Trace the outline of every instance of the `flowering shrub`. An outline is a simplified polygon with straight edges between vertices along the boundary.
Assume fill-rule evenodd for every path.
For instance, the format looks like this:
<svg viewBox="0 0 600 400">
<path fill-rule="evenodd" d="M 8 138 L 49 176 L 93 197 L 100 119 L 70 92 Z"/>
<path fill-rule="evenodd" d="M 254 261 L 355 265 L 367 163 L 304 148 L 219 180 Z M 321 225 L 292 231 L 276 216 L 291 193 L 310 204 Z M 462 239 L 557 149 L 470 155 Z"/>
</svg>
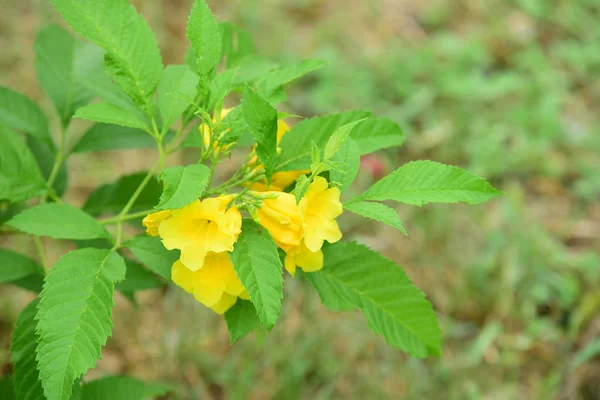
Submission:
<svg viewBox="0 0 600 400">
<path fill-rule="evenodd" d="M 197 0 L 191 12 L 187 31 L 192 47 L 185 64 L 163 67 L 155 38 L 144 19 L 124 0 L 53 0 L 55 7 L 74 31 L 90 42 L 81 42 L 56 25 L 41 30 L 35 44 L 38 78 L 59 114 L 61 128 L 57 145 L 49 132 L 46 117 L 32 101 L 8 88 L 0 88 L 0 199 L 4 201 L 2 233 L 32 235 L 39 253 L 36 261 L 9 249 L 0 250 L 1 280 L 40 294 L 19 316 L 11 343 L 14 395 L 19 399 L 67 399 L 76 394 L 89 399 L 109 387 L 114 396 L 132 396 L 114 392 L 121 389 L 141 398 L 166 392 L 168 387 L 140 383 L 132 378 L 106 378 L 81 384 L 80 377 L 94 367 L 111 332 L 111 313 L 115 289 L 134 300 L 136 290 L 158 287 L 171 281 L 226 320 L 232 343 L 256 329 L 273 329 L 281 311 L 284 279 L 305 279 L 315 288 L 325 306 L 336 311 L 360 310 L 371 328 L 391 345 L 417 357 L 440 354 L 440 334 L 432 306 L 398 266 L 361 244 L 345 241 L 336 220 L 347 211 L 405 230 L 395 210 L 382 202 L 394 201 L 417 206 L 434 202 L 482 203 L 500 194 L 489 183 L 465 170 L 429 161 L 415 161 L 400 167 L 356 197 L 344 195 L 358 174 L 361 156 L 404 143 L 403 131 L 391 120 L 378 118 L 369 112 L 355 111 L 302 120 L 290 128 L 285 121 L 297 117 L 277 111 L 275 106 L 285 100 L 284 84 L 325 65 L 321 61 L 307 60 L 297 65 L 276 68 L 256 66 L 246 33 L 228 24 L 218 24 L 203 0 Z M 155 165 L 146 173 L 123 177 L 94 191 L 80 210 L 62 200 L 67 178 L 66 162 L 72 153 L 152 146 L 158 151 Z M 75 241 L 79 249 L 66 253 L 52 268 L 46 263 L 44 247 L 38 236 Z M 237 148 L 248 147 L 246 159 L 229 179 L 219 184 L 212 180 L 216 166 Z M 196 149 L 198 163 L 165 168 L 165 157 L 184 148 Z M 96 122 L 71 148 L 67 146 L 72 117 Z M 146 228 L 146 234 L 125 238 L 124 223 Z"/>
</svg>

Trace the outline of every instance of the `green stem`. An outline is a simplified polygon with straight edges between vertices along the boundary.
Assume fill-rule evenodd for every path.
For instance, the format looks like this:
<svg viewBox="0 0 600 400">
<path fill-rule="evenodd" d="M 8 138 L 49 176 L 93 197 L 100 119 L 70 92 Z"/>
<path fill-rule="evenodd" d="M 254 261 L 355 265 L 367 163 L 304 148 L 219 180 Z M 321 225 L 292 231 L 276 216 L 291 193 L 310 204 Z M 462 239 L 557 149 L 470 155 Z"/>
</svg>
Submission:
<svg viewBox="0 0 600 400">
<path fill-rule="evenodd" d="M 126 221 L 146 216 L 146 215 L 154 212 L 157 210 L 155 210 L 151 209 L 142 211 L 121 216 L 120 215 L 113 217 L 103 219 L 99 220 L 100 223 L 104 225 L 116 224 L 117 223 Z"/>
<path fill-rule="evenodd" d="M 47 276 L 48 270 L 48 266 L 45 254 L 44 246 L 43 245 L 40 238 L 38 236 L 34 236 L 33 238 L 39 257 L 40 260 L 42 273 Z"/>
<path fill-rule="evenodd" d="M 122 235 L 123 223 L 124 219 L 122 219 L 129 211 L 145 187 L 154 175 L 155 172 L 159 166 L 165 160 L 159 160 L 148 173 L 137 188 L 129 200 L 117 216 L 123 220 L 117 221 L 117 237 L 115 247 L 120 246 L 122 239 Z"/>
</svg>

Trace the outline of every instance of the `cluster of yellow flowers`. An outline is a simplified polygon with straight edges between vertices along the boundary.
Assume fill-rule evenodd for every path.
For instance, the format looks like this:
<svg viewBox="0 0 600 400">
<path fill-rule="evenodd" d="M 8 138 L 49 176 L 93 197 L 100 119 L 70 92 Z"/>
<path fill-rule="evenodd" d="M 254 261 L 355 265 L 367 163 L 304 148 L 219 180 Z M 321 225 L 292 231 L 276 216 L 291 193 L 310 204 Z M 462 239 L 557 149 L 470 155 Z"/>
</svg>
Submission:
<svg viewBox="0 0 600 400">
<path fill-rule="evenodd" d="M 181 250 L 180 259 L 173 265 L 171 275 L 173 282 L 195 296 L 198 301 L 221 315 L 236 303 L 238 298 L 249 300 L 248 294 L 237 275 L 228 253 L 232 251 L 241 232 L 242 214 L 233 203 L 234 195 L 223 195 L 196 201 L 180 209 L 161 211 L 147 215 L 143 221 L 149 235 L 161 237 L 164 248 Z M 275 173 L 269 186 L 264 182 L 254 183 L 250 188 L 261 200 L 256 213 L 257 220 L 270 234 L 274 241 L 286 254 L 284 265 L 288 272 L 294 276 L 297 266 L 307 272 L 320 270 L 323 266 L 322 246 L 325 240 L 333 244 L 343 236 L 335 219 L 344 211 L 340 200 L 340 189 L 331 187 L 325 178 L 316 176 L 298 205 L 295 196 L 282 191 L 305 171 L 292 171 Z M 279 121 L 278 141 L 289 128 L 284 122 Z M 204 137 L 211 134 L 201 127 L 200 131 L 205 142 L 211 143 Z M 255 168 L 261 168 L 254 159 Z"/>
</svg>

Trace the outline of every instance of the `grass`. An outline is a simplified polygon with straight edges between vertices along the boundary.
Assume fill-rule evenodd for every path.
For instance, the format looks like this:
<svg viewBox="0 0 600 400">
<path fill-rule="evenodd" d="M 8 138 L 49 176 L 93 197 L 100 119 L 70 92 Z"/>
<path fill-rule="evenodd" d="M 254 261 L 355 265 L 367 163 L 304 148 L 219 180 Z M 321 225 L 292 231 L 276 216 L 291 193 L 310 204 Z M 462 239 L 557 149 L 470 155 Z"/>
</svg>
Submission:
<svg viewBox="0 0 600 400">
<path fill-rule="evenodd" d="M 236 1 L 211 2 L 220 20 L 232 20 L 252 32 L 265 56 L 285 63 L 312 56 L 330 60 L 330 66 L 297 84 L 288 93 L 290 111 L 307 116 L 351 108 L 365 108 L 398 121 L 409 135 L 405 147 L 381 154 L 379 161 L 389 171 L 410 160 L 422 158 L 463 166 L 490 179 L 508 195 L 483 206 L 427 206 L 420 209 L 398 207 L 409 236 L 345 216 L 345 236 L 368 244 L 404 266 L 417 285 L 425 291 L 439 313 L 444 335 L 444 353 L 440 359 L 416 360 L 392 350 L 369 332 L 361 315 L 354 313 L 334 314 L 325 310 L 309 287 L 299 280 L 286 280 L 286 299 L 282 319 L 270 334 L 258 333 L 230 347 L 224 322 L 176 288 L 142 293 L 137 309 L 120 299 L 116 309 L 115 332 L 94 375 L 123 373 L 177 384 L 179 398 L 284 399 L 314 398 L 499 399 L 594 399 L 600 397 L 598 358 L 600 254 L 600 182 L 597 171 L 600 164 L 599 82 L 600 60 L 600 5 L 594 0 L 433 1 L 418 2 L 370 0 L 348 8 L 338 1 L 304 0 Z M 11 6 L 1 20 L 3 49 L 1 82 L 48 103 L 35 85 L 31 47 L 32 37 L 42 23 L 57 19 L 49 6 L 23 2 Z M 184 28 L 190 1 L 170 2 L 135 1 L 157 31 L 166 62 L 181 62 L 185 49 Z M 144 153 L 136 152 L 125 160 L 114 153 L 74 159 L 70 200 L 81 204 L 94 184 L 107 180 L 94 174 L 99 165 L 125 174 L 146 167 Z M 2 289 L 0 337 L 2 371 L 7 373 L 8 327 L 29 298 L 13 289 Z M 356 190 L 375 179 L 365 170 Z M 50 259 L 58 257 L 62 249 L 53 249 Z"/>
</svg>

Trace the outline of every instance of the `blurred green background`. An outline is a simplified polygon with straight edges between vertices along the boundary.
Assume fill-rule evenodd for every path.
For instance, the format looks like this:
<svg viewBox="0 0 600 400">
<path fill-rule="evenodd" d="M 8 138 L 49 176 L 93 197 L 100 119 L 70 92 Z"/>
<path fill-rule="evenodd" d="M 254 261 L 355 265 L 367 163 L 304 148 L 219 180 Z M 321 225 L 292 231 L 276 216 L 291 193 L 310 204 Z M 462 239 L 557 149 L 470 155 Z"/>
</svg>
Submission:
<svg viewBox="0 0 600 400">
<path fill-rule="evenodd" d="M 288 111 L 306 116 L 357 108 L 366 109 L 399 122 L 409 137 L 404 146 L 365 160 L 358 188 L 371 184 L 379 176 L 412 159 L 429 159 L 460 166 L 479 173 L 507 194 L 483 206 L 431 205 L 421 208 L 397 207 L 410 236 L 345 215 L 341 218 L 346 237 L 363 242 L 401 264 L 434 304 L 443 328 L 443 357 L 424 360 L 411 359 L 371 334 L 359 313 L 333 314 L 321 306 L 315 293 L 300 280 L 286 279 L 284 314 L 271 334 L 257 333 L 230 348 L 224 321 L 178 290 L 150 291 L 141 295 L 138 309 L 118 297 L 114 333 L 93 376 L 123 374 L 177 384 L 178 398 L 209 399 L 600 399 L 600 38 L 600 2 L 596 0 L 361 0 L 214 0 L 209 2 L 219 20 L 240 24 L 255 38 L 259 52 L 269 59 L 284 63 L 311 57 L 330 61 L 329 67 L 307 77 L 288 89 Z M 4 1 L 0 23 L 0 83 L 36 98 L 50 114 L 50 103 L 36 83 L 32 44 L 37 30 L 46 23 L 61 21 L 49 4 L 42 0 Z M 80 205 L 95 186 L 149 166 L 144 150 L 75 156 L 70 160 L 71 184 L 67 200 Z M 147 18 L 160 41 L 164 63 L 181 63 L 188 44 L 184 34 L 191 0 L 137 0 L 132 2 Z M 20 309 L 30 300 L 29 295 L 12 288 L 0 288 L 0 375 L 9 373 L 8 348 L 10 329 Z M 55 248 L 49 258 L 56 259 L 64 249 Z M 26 250 L 32 243 L 16 243 Z"/>
</svg>

